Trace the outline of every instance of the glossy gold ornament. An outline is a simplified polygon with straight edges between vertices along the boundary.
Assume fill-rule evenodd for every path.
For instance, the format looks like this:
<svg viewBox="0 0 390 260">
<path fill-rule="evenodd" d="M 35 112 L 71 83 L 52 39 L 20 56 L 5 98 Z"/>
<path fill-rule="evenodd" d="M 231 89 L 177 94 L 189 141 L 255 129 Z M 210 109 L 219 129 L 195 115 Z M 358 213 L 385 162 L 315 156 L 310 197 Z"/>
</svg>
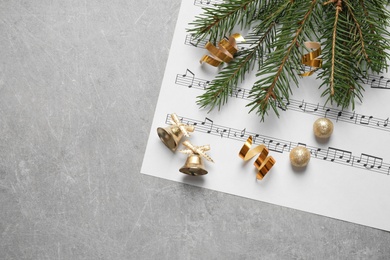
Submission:
<svg viewBox="0 0 390 260">
<path fill-rule="evenodd" d="M 316 137 L 321 138 L 329 138 L 333 132 L 334 127 L 332 121 L 326 118 L 320 118 L 316 120 L 313 125 L 313 130 Z"/>
<path fill-rule="evenodd" d="M 217 47 L 209 41 L 205 46 L 205 48 L 210 52 L 211 56 L 207 55 L 205 55 L 201 58 L 200 63 L 206 62 L 207 63 L 212 66 L 216 67 L 225 62 L 227 63 L 234 59 L 233 58 L 234 54 L 238 51 L 237 42 L 244 41 L 246 40 L 239 34 L 237 33 L 232 35 L 231 35 L 227 41 L 227 39 L 223 39 L 218 43 L 218 47 Z"/>
<path fill-rule="evenodd" d="M 210 150 L 210 146 L 209 145 L 199 146 L 194 146 L 188 141 L 184 141 L 182 144 L 188 148 L 180 151 L 180 152 L 186 154 L 188 154 L 188 156 L 184 165 L 184 166 L 179 169 L 180 172 L 193 176 L 206 175 L 208 172 L 205 168 L 202 161 L 202 157 L 209 161 L 214 162 L 210 156 L 204 152 Z"/>
<path fill-rule="evenodd" d="M 259 180 L 263 179 L 265 175 L 266 175 L 276 162 L 276 160 L 271 156 L 268 157 L 269 150 L 263 145 L 260 145 L 250 150 L 252 145 L 252 136 L 249 136 L 248 138 L 239 152 L 239 157 L 243 159 L 244 161 L 248 161 L 249 160 L 258 154 L 260 154 L 254 163 L 254 165 L 258 171 L 256 178 Z"/>
<path fill-rule="evenodd" d="M 182 137 L 185 136 L 189 137 L 189 132 L 193 132 L 194 130 L 194 126 L 192 126 L 181 123 L 176 114 L 172 114 L 170 115 L 171 119 L 171 123 L 172 125 L 165 128 L 160 128 L 162 127 L 157 128 L 157 132 L 160 139 L 170 150 L 175 151 L 177 148 Z"/>
<path fill-rule="evenodd" d="M 297 146 L 290 151 L 290 156 L 289 154 L 291 164 L 296 167 L 304 167 L 309 163 L 310 159 L 310 151 L 305 147 L 301 146 Z"/>
</svg>

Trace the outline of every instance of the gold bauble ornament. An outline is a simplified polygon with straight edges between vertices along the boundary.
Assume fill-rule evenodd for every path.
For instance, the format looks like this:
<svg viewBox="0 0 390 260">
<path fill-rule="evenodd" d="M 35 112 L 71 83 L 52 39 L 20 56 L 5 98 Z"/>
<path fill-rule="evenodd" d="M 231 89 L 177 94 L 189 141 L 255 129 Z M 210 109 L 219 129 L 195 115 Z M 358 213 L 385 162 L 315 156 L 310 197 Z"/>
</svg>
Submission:
<svg viewBox="0 0 390 260">
<path fill-rule="evenodd" d="M 290 151 L 290 156 L 289 154 L 290 160 L 292 165 L 296 167 L 304 167 L 309 163 L 310 159 L 310 151 L 305 147 L 301 146 L 297 146 Z"/>
<path fill-rule="evenodd" d="M 313 125 L 313 130 L 316 137 L 321 138 L 329 138 L 331 135 L 333 131 L 334 127 L 332 121 L 326 118 L 320 118 L 316 120 Z"/>
</svg>

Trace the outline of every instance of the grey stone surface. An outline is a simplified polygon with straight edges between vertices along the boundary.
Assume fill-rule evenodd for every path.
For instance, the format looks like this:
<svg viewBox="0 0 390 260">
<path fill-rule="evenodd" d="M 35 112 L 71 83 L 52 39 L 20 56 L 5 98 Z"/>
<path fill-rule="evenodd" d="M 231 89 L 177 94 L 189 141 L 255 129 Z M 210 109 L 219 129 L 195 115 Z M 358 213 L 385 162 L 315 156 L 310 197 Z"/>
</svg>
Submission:
<svg viewBox="0 0 390 260">
<path fill-rule="evenodd" d="M 100 0 L 0 0 L 0 259 L 390 259 L 390 233 L 341 221 L 147 176 L 140 174 L 141 164 L 180 5 L 180 0 L 145 1 L 123 0 L 104 1 Z"/>
</svg>

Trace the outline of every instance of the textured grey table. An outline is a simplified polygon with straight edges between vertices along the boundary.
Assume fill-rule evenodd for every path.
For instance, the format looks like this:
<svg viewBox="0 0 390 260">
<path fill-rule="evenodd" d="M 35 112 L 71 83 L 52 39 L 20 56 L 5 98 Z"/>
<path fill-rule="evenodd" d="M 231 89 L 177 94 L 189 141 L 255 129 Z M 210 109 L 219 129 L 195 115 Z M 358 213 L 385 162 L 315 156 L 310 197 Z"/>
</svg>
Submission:
<svg viewBox="0 0 390 260">
<path fill-rule="evenodd" d="M 327 259 L 390 259 L 390 233 L 307 213 L 142 175 L 140 169 L 181 0 L 147 1 L 123 0 L 71 0 L 67 1 L 45 0 L 0 0 L 0 259 Z"/>
</svg>

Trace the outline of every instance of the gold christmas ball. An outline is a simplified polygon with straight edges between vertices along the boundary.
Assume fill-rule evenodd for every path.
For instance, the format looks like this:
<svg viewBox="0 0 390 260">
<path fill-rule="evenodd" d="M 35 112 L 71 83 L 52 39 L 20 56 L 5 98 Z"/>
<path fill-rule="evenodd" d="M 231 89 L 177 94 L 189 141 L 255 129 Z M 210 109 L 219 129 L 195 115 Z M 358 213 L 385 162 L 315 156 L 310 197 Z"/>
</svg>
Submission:
<svg viewBox="0 0 390 260">
<path fill-rule="evenodd" d="M 316 120 L 313 125 L 313 130 L 316 137 L 321 138 L 329 138 L 331 135 L 333 131 L 333 125 L 332 121 L 326 118 L 320 118 Z"/>
<path fill-rule="evenodd" d="M 297 146 L 290 151 L 290 156 L 289 154 L 290 160 L 292 165 L 296 167 L 304 167 L 309 163 L 310 159 L 310 151 L 306 148 L 302 146 Z"/>
</svg>

